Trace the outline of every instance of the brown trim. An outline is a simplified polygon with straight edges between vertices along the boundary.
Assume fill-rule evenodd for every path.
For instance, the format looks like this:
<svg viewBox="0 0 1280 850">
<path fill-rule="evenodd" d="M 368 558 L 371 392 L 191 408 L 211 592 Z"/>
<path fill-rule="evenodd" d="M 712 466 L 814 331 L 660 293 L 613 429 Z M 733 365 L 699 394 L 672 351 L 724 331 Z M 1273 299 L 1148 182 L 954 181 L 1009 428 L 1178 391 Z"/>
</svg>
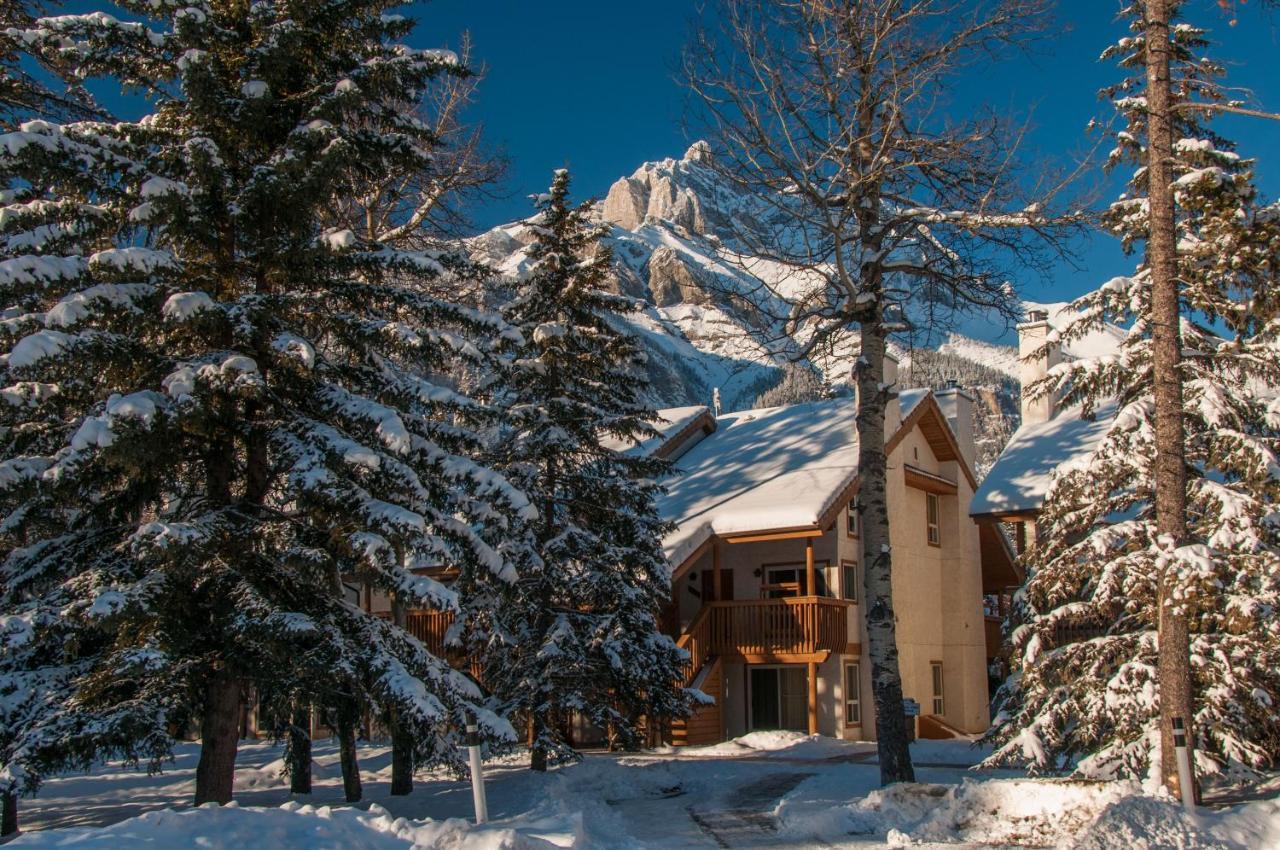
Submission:
<svg viewBox="0 0 1280 850">
<path fill-rule="evenodd" d="M 695 548 L 677 567 L 673 569 L 671 579 L 672 585 L 676 581 L 684 576 L 691 568 L 714 544 L 717 539 L 715 535 L 711 535 Z"/>
<path fill-rule="evenodd" d="M 858 572 L 858 562 L 856 558 L 852 559 L 842 558 L 839 563 L 840 573 L 841 599 L 850 602 L 857 603 L 860 597 L 856 586 L 857 582 L 855 580 L 854 596 L 850 597 L 845 584 L 845 569 L 853 568 L 856 580 Z"/>
<path fill-rule="evenodd" d="M 1003 522 L 1020 522 L 1035 521 L 1041 511 L 1037 510 L 1030 510 L 998 511 L 970 514 L 970 518 L 976 522 L 980 520 L 989 520 Z"/>
<path fill-rule="evenodd" d="M 1020 565 L 1018 557 L 998 521 L 975 521 L 979 539 L 980 563 L 984 593 L 1002 593 L 1005 588 L 1021 585 L 1025 578 L 1025 574 Z M 1019 529 L 1025 533 L 1025 525 L 1019 525 Z"/>
<path fill-rule="evenodd" d="M 804 526 L 769 531 L 751 532 L 719 536 L 724 542 L 732 544 L 818 537 L 824 534 L 820 527 Z"/>
<path fill-rule="evenodd" d="M 972 489 L 976 492 L 978 485 L 974 475 L 960 450 L 950 426 L 937 403 L 936 399 L 930 391 L 911 411 L 885 445 L 885 454 L 886 460 L 901 443 L 909 432 L 927 415 L 935 417 L 940 427 L 939 431 L 943 437 L 943 442 L 938 445 L 929 439 L 931 449 L 939 460 L 955 461 L 964 474 Z"/>
<path fill-rule="evenodd" d="M 910 464 L 903 464 L 905 486 L 937 495 L 955 495 L 959 492 L 956 483 L 946 478 L 927 471 Z"/>
<path fill-rule="evenodd" d="M 850 539 L 860 539 L 860 514 L 854 509 L 857 496 L 855 491 L 854 495 L 844 502 L 845 506 L 844 515 L 846 526 L 846 537 Z"/>
<path fill-rule="evenodd" d="M 857 656 L 859 659 L 862 655 L 862 646 L 860 642 L 847 643 L 841 655 L 846 655 Z M 859 663 L 857 662 L 850 662 L 846 661 L 845 663 Z"/>
<path fill-rule="evenodd" d="M 849 501 L 857 494 L 860 482 L 859 477 L 855 474 L 851 481 L 840 491 L 830 507 L 821 516 L 818 525 L 822 527 L 827 527 L 833 522 L 838 520 L 840 513 L 844 511 Z"/>
<path fill-rule="evenodd" d="M 750 654 L 730 652 L 721 655 L 726 661 L 756 665 L 792 665 L 808 663 L 822 664 L 830 655 L 830 651 L 822 650 L 811 653 L 774 653 Z"/>
<path fill-rule="evenodd" d="M 701 430 L 706 436 L 714 433 L 717 428 L 717 423 L 715 418 L 708 409 L 704 408 L 702 412 L 678 432 L 665 439 L 652 454 L 659 459 L 666 459 L 677 449 L 685 443 L 696 431 Z"/>
</svg>

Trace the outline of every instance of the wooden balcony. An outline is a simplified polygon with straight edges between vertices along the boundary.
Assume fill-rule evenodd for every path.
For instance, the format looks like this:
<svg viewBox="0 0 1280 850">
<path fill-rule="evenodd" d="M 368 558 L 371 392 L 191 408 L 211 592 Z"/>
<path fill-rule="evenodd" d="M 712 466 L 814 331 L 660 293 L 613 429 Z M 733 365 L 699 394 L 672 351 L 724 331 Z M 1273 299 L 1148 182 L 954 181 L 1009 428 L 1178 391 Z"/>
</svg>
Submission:
<svg viewBox="0 0 1280 850">
<path fill-rule="evenodd" d="M 849 645 L 848 612 L 851 603 L 831 598 L 810 596 L 771 599 L 714 602 L 705 605 L 679 642 L 691 653 L 690 676 L 695 675 L 710 656 L 749 663 L 787 663 L 822 662 L 830 653 L 843 653 Z"/>
</svg>

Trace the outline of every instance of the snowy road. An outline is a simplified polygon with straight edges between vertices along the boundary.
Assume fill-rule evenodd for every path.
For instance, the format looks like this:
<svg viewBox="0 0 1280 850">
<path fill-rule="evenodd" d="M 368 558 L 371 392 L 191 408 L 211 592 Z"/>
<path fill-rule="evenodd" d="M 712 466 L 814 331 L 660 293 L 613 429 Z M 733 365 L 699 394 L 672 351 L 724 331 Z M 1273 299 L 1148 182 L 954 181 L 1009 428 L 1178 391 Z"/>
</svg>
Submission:
<svg viewBox="0 0 1280 850">
<path fill-rule="evenodd" d="M 31 831 L 14 843 L 15 850 L 74 846 L 79 850 L 118 850 L 121 846 L 218 850 L 270 846 L 275 850 L 342 850 L 355 846 L 381 850 L 698 850 L 858 848 L 911 845 L 915 847 L 1067 847 L 1094 828 L 1101 812 L 1121 806 L 1120 830 L 1166 831 L 1170 844 L 1135 844 L 1102 834 L 1103 843 L 1080 845 L 1088 850 L 1174 846 L 1192 849 L 1280 847 L 1280 802 L 1256 805 L 1247 816 L 1218 823 L 1214 837 L 1185 822 L 1175 804 L 1138 796 L 1123 783 L 1089 783 L 1023 779 L 1014 774 L 975 773 L 967 768 L 981 755 L 961 742 L 920 742 L 913 747 L 919 783 L 878 791 L 878 769 L 870 745 L 772 732 L 711 747 L 629 754 L 588 754 L 581 763 L 537 775 L 527 770 L 522 758 L 492 760 L 486 766 L 491 825 L 472 827 L 470 785 L 443 774 L 421 773 L 410 796 L 390 797 L 388 749 L 372 744 L 360 749 L 366 799 L 354 807 L 344 805 L 336 753 L 326 741 L 316 744 L 313 794 L 294 798 L 280 773 L 282 749 L 261 742 L 245 745 L 237 762 L 236 808 L 195 810 L 189 804 L 198 749 L 184 744 L 161 775 L 115 765 L 48 781 L 38 798 L 22 801 L 23 828 Z"/>
</svg>

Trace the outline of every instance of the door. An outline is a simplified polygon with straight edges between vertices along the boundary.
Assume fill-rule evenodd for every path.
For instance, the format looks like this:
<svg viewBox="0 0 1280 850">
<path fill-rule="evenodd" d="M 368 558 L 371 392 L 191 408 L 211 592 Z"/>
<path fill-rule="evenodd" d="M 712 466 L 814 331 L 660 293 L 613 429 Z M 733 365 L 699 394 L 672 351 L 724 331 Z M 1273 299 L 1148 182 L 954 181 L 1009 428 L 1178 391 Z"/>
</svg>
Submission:
<svg viewBox="0 0 1280 850">
<path fill-rule="evenodd" d="M 751 730 L 772 730 L 781 729 L 803 731 L 808 730 L 808 714 L 806 670 L 801 667 L 751 667 L 750 672 L 751 704 Z"/>
<path fill-rule="evenodd" d="M 794 667 L 779 668 L 780 687 L 781 727 L 789 730 L 808 731 L 808 703 L 807 672 L 804 668 Z"/>
<path fill-rule="evenodd" d="M 715 572 L 712 568 L 701 572 L 701 592 L 704 603 L 710 601 L 730 601 L 734 600 L 732 571 L 728 569 L 720 569 L 720 575 L 722 594 L 722 598 L 717 598 L 715 592 Z"/>
<path fill-rule="evenodd" d="M 778 729 L 780 724 L 779 687 L 777 668 L 751 668 L 750 675 L 751 699 L 751 730 L 770 729 Z"/>
</svg>

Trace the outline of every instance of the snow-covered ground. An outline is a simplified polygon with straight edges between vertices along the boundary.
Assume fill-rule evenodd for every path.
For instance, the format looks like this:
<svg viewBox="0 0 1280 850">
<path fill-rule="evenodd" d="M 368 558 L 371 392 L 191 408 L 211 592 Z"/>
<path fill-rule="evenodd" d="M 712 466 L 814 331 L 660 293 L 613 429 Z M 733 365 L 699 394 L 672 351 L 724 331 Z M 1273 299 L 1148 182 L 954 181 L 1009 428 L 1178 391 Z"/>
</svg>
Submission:
<svg viewBox="0 0 1280 850">
<path fill-rule="evenodd" d="M 919 784 L 880 791 L 873 747 L 787 733 L 755 733 L 735 741 L 704 748 L 654 750 L 638 755 L 592 754 L 581 763 L 540 775 L 531 774 L 519 759 L 498 759 L 487 764 L 490 825 L 472 827 L 470 785 L 442 774 L 422 774 L 410 797 L 389 797 L 390 756 L 386 748 L 369 744 L 360 750 L 366 800 L 354 808 L 343 804 L 336 751 L 327 742 L 316 745 L 314 794 L 294 800 L 279 773 L 281 750 L 265 743 L 248 744 L 241 750 L 234 807 L 189 807 L 197 749 L 182 745 L 174 762 L 156 776 L 110 764 L 88 774 L 51 780 L 37 798 L 22 801 L 24 833 L 11 845 L 16 848 L 73 848 L 77 850 L 264 847 L 273 850 L 335 850 L 358 847 L 376 850 L 531 850 L 556 846 L 607 850 L 764 847 L 789 848 L 904 846 L 1120 848 L 1127 850 L 1280 848 L 1280 800 L 1270 800 L 1190 819 L 1172 802 L 1141 796 L 1131 784 L 1029 780 L 1011 772 L 977 773 L 965 769 L 982 755 L 964 742 L 920 742 L 913 746 Z"/>
</svg>

